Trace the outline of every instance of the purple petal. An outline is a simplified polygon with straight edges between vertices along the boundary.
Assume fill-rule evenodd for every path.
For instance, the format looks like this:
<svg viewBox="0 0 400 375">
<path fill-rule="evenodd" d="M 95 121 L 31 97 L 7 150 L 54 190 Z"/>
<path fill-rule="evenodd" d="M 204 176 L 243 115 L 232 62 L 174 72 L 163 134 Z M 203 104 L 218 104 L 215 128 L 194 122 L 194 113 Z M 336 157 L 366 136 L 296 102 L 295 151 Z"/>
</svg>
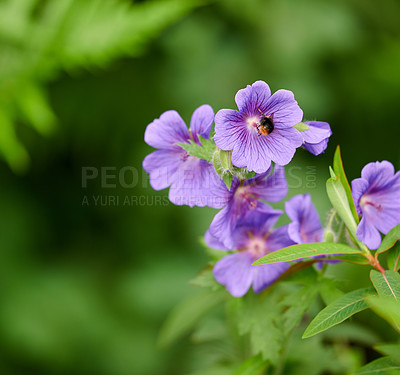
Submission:
<svg viewBox="0 0 400 375">
<path fill-rule="evenodd" d="M 353 198 L 358 214 L 361 215 L 361 209 L 359 203 L 362 196 L 367 190 L 369 186 L 369 184 L 367 180 L 362 178 L 356 178 L 358 179 L 354 179 L 351 183 L 352 189 L 352 194 Z"/>
<path fill-rule="evenodd" d="M 238 140 L 243 132 L 245 132 L 245 119 L 236 111 L 229 109 L 223 109 L 218 111 L 215 117 L 215 133 L 214 140 L 218 148 L 228 151 L 233 149 Z"/>
<path fill-rule="evenodd" d="M 177 171 L 183 162 L 186 152 L 182 150 L 157 150 L 146 156 L 143 162 L 143 167 L 146 172 L 150 174 L 150 183 L 154 190 L 161 190 L 166 188 L 172 184 L 177 178 Z"/>
<path fill-rule="evenodd" d="M 188 130 L 184 122 L 180 116 L 176 111 L 171 110 L 163 113 L 160 118 L 155 120 L 147 126 L 145 133 L 145 142 L 154 148 L 163 149 L 176 149 L 180 147 L 173 144 L 181 142 L 186 142 L 190 138 Z"/>
<path fill-rule="evenodd" d="M 212 108 L 208 105 L 202 105 L 194 111 L 192 116 L 190 125 L 190 129 L 196 142 L 198 139 L 198 134 L 204 138 L 208 139 L 210 134 L 211 127 L 214 120 L 214 113 Z"/>
<path fill-rule="evenodd" d="M 254 259 L 252 255 L 246 251 L 228 255 L 218 261 L 214 267 L 213 272 L 215 279 L 221 284 L 225 286 L 232 296 L 237 297 L 241 297 L 246 294 L 252 283 L 252 268 L 251 264 Z"/>
<path fill-rule="evenodd" d="M 260 143 L 261 153 L 263 157 L 268 158 L 280 165 L 285 165 L 289 163 L 292 159 L 295 153 L 297 148 L 301 146 L 303 142 L 302 134 L 296 129 L 292 127 L 287 128 L 275 129 L 272 133 L 267 136 L 263 136 L 259 137 Z"/>
<path fill-rule="evenodd" d="M 290 238 L 298 244 L 304 243 L 319 242 L 322 234 L 322 228 L 318 214 L 311 200 L 311 196 L 307 194 L 295 196 L 285 203 L 285 209 L 287 214 L 292 221 L 288 230 Z"/>
<path fill-rule="evenodd" d="M 208 229 L 205 234 L 205 241 L 208 247 L 209 246 L 211 248 L 221 250 L 228 250 L 225 245 L 221 242 L 220 243 L 219 239 L 212 235 Z"/>
<path fill-rule="evenodd" d="M 357 232 L 356 233 L 358 240 L 362 241 L 368 248 L 373 250 L 378 248 L 380 246 L 381 242 L 381 236 L 377 229 L 376 230 L 375 226 L 368 223 L 365 217 L 363 217 L 360 222 L 360 223 L 357 228 Z"/>
<path fill-rule="evenodd" d="M 235 97 L 235 101 L 237 105 L 240 112 L 249 113 L 257 113 L 259 108 L 263 113 L 266 108 L 267 102 L 271 95 L 271 91 L 267 83 L 263 81 L 256 81 L 251 85 L 247 85 L 247 87 L 238 91 Z"/>
<path fill-rule="evenodd" d="M 267 153 L 264 145 L 265 141 L 261 138 L 265 137 L 258 137 L 257 131 L 249 130 L 246 128 L 237 132 L 238 139 L 232 152 L 232 163 L 236 166 L 242 168 L 247 167 L 249 171 L 253 171 L 257 173 L 265 173 L 271 165 L 271 159 Z"/>
<path fill-rule="evenodd" d="M 263 109 L 263 113 L 268 116 L 271 116 L 274 122 L 276 128 L 283 128 L 292 127 L 301 122 L 303 116 L 303 112 L 298 105 L 297 101 L 294 98 L 293 92 L 286 90 L 281 89 L 275 92 L 269 99 L 265 108 Z"/>
<path fill-rule="evenodd" d="M 304 142 L 303 146 L 306 150 L 316 156 L 322 154 L 326 149 L 328 145 L 329 139 L 326 139 L 317 144 L 305 143 Z"/>
<path fill-rule="evenodd" d="M 319 155 L 325 151 L 327 147 L 329 138 L 332 134 L 329 124 L 325 122 L 312 121 L 304 123 L 309 126 L 309 129 L 303 132 L 301 132 L 303 136 L 304 140 L 303 146 L 306 150 L 315 155 Z"/>
<path fill-rule="evenodd" d="M 383 162 L 368 163 L 363 169 L 361 173 L 361 177 L 367 180 L 371 186 L 371 188 L 384 185 L 387 181 L 393 178 L 395 172 L 394 167 L 390 162 L 386 161 L 381 161 Z"/>
<path fill-rule="evenodd" d="M 304 142 L 313 144 L 317 144 L 330 137 L 332 134 L 329 123 L 325 122 L 313 121 L 309 121 L 311 122 L 305 122 L 306 125 L 308 125 L 309 129 L 300 133 L 303 135 Z"/>
<path fill-rule="evenodd" d="M 225 248 L 232 249 L 234 245 L 232 237 L 233 230 L 236 226 L 237 218 L 234 212 L 233 205 L 230 203 L 220 211 L 216 214 L 210 225 L 209 230 L 210 234 L 224 244 Z"/>
<path fill-rule="evenodd" d="M 249 186 L 249 193 L 260 199 L 263 199 L 270 202 L 278 202 L 282 200 L 287 194 L 288 190 L 288 185 L 285 176 L 285 172 L 284 167 L 275 164 L 274 172 L 269 176 L 270 169 L 265 172 L 265 173 L 257 175 L 256 176 L 245 181 L 244 186 Z"/>
<path fill-rule="evenodd" d="M 272 231 L 266 239 L 266 244 L 269 252 L 273 252 L 281 249 L 286 247 L 294 245 L 295 243 L 290 237 L 288 231 L 288 225 L 284 225 L 284 226 L 279 227 Z"/>
<path fill-rule="evenodd" d="M 288 263 L 276 263 L 272 264 L 268 264 L 255 266 L 251 266 L 253 271 L 253 289 L 255 293 L 259 293 L 275 281 L 282 274 L 290 267 Z"/>
<path fill-rule="evenodd" d="M 172 184 L 169 193 L 169 198 L 171 202 L 177 205 L 187 205 L 191 207 L 196 206 L 202 207 L 207 206 L 214 208 L 221 208 L 225 206 L 226 200 L 214 194 L 215 190 L 213 186 L 216 183 L 214 167 L 206 161 L 192 156 L 188 156 L 185 161 L 180 164 L 176 174 L 176 178 Z"/>
</svg>

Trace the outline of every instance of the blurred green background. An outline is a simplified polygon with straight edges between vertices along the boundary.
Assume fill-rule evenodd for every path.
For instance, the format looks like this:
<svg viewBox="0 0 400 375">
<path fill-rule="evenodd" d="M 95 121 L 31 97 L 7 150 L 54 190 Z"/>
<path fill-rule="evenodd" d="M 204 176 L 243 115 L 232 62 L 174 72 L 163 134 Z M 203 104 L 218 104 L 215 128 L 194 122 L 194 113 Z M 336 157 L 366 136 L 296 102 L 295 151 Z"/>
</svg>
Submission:
<svg viewBox="0 0 400 375">
<path fill-rule="evenodd" d="M 324 183 L 335 146 L 340 143 L 349 179 L 357 177 L 366 162 L 388 159 L 399 169 L 400 27 L 400 3 L 396 0 L 379 3 L 372 0 L 346 0 L 332 2 L 317 0 L 226 0 L 202 2 L 189 0 L 139 1 L 86 0 L 1 0 L 0 5 L 0 262 L 0 370 L 2 374 L 73 374 L 122 375 L 185 374 L 201 368 L 204 358 L 187 340 L 168 349 L 157 348 L 157 333 L 168 312 L 183 298 L 193 292 L 188 282 L 208 261 L 198 240 L 206 230 L 215 212 L 211 209 L 176 207 L 166 201 L 167 191 L 153 192 L 141 167 L 144 156 L 152 151 L 143 141 L 145 126 L 165 110 L 176 109 L 188 122 L 193 110 L 206 102 L 216 109 L 235 108 L 234 97 L 237 90 L 261 78 L 269 83 L 273 91 L 282 88 L 293 90 L 307 120 L 329 121 L 334 132 L 327 152 L 318 158 L 299 150 L 288 172 L 292 195 L 307 191 L 312 194 L 323 221 L 329 205 L 324 193 Z M 366 283 L 367 275 L 355 267 L 339 265 L 331 273 L 349 285 Z M 97 168 L 99 176 L 82 185 L 82 167 Z M 118 176 L 123 167 L 135 168 L 137 174 L 126 173 L 122 184 Z M 107 181 L 114 186 L 106 187 L 100 178 L 103 174 L 116 175 Z M 127 196 L 131 204 L 123 204 Z"/>
</svg>

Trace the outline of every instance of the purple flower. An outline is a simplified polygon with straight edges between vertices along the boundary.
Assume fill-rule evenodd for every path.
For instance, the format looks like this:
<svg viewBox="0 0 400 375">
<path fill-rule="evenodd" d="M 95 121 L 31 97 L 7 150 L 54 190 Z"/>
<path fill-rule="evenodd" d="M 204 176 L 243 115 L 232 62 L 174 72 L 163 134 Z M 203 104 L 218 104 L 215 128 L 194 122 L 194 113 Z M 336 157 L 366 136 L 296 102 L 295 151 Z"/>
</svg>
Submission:
<svg viewBox="0 0 400 375">
<path fill-rule="evenodd" d="M 319 155 L 325 151 L 327 147 L 329 139 L 332 134 L 330 126 L 327 122 L 311 121 L 304 123 L 310 128 L 307 130 L 302 132 L 304 142 L 303 147 L 311 153 L 315 155 Z"/>
<path fill-rule="evenodd" d="M 273 173 L 270 174 L 271 168 L 262 174 L 257 175 L 245 181 L 240 181 L 234 177 L 230 191 L 224 186 L 218 184 L 219 190 L 214 187 L 213 192 L 220 202 L 225 201 L 224 208 L 216 214 L 206 234 L 206 242 L 212 247 L 212 242 L 216 240 L 221 243 L 227 248 L 233 248 L 234 244 L 232 237 L 236 226 L 239 219 L 246 219 L 248 215 L 252 215 L 254 211 L 263 210 L 270 210 L 269 206 L 259 200 L 262 199 L 271 202 L 277 202 L 283 199 L 286 195 L 288 191 L 288 187 L 283 167 L 276 165 Z"/>
<path fill-rule="evenodd" d="M 387 161 L 368 163 L 362 170 L 361 177 L 352 181 L 352 193 L 358 214 L 363 216 L 357 228 L 357 238 L 371 249 L 376 249 L 380 246 L 381 240 L 381 236 L 379 232 L 386 234 L 395 226 L 400 224 L 400 172 L 395 173 L 393 165 Z"/>
<path fill-rule="evenodd" d="M 215 116 L 215 143 L 221 150 L 232 150 L 232 163 L 238 167 L 246 167 L 251 171 L 263 174 L 270 166 L 272 161 L 279 165 L 286 165 L 291 161 L 297 148 L 302 145 L 303 139 L 301 133 L 293 127 L 302 120 L 303 113 L 296 101 L 292 92 L 287 90 L 279 90 L 272 95 L 269 87 L 264 81 L 257 81 L 252 85 L 238 91 L 235 97 L 239 112 L 229 109 L 222 109 Z"/>
<path fill-rule="evenodd" d="M 198 135 L 208 139 L 214 117 L 213 109 L 208 105 L 202 105 L 193 112 L 189 130 L 177 111 L 167 111 L 147 126 L 145 133 L 145 141 L 151 146 L 158 149 L 145 157 L 143 164 L 144 170 L 150 174 L 150 184 L 156 190 L 161 190 L 170 186 L 169 195 L 170 201 L 177 205 L 202 206 L 209 206 L 215 208 L 222 208 L 224 203 L 216 198 L 212 187 L 220 183 L 212 165 L 206 161 L 187 154 L 177 143 L 187 142 L 191 139 L 200 145 Z"/>
<path fill-rule="evenodd" d="M 235 297 L 239 297 L 244 296 L 252 284 L 254 292 L 259 293 L 273 282 L 284 272 L 289 268 L 289 263 L 280 263 L 252 266 L 253 262 L 266 254 L 294 244 L 289 238 L 286 225 L 271 231 L 272 228 L 282 213 L 282 211 L 269 208 L 267 210 L 254 212 L 245 219 L 239 220 L 238 225 L 233 236 L 233 242 L 234 248 L 239 251 L 226 256 L 219 260 L 214 267 L 213 272 L 215 278 L 220 284 L 225 285 L 230 294 Z M 221 243 L 219 248 L 224 247 Z"/>
<path fill-rule="evenodd" d="M 287 214 L 292 221 L 288 227 L 289 236 L 295 243 L 300 244 L 306 243 L 321 242 L 323 235 L 323 229 L 320 222 L 319 216 L 312 202 L 311 197 L 308 193 L 303 195 L 297 195 L 293 197 L 285 203 L 285 210 Z"/>
</svg>

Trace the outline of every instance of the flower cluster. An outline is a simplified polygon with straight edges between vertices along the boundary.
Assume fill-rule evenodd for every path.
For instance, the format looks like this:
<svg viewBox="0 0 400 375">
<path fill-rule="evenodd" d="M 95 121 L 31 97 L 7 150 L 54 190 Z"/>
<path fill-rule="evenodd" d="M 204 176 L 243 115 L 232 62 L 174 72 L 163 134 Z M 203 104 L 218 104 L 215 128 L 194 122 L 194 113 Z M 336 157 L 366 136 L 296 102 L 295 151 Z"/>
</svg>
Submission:
<svg viewBox="0 0 400 375">
<path fill-rule="evenodd" d="M 302 147 L 316 156 L 325 151 L 332 133 L 328 123 L 316 121 L 303 122 L 303 113 L 290 90 L 279 90 L 272 94 L 268 85 L 261 80 L 238 91 L 234 99 L 239 110 L 220 109 L 215 116 L 211 106 L 204 105 L 194 110 L 189 129 L 176 111 L 167 111 L 147 126 L 144 140 L 157 150 L 144 158 L 143 167 L 150 175 L 150 181 L 153 188 L 159 190 L 169 187 L 169 199 L 176 205 L 205 206 L 219 209 L 204 237 L 208 247 L 224 251 L 228 254 L 216 263 L 213 270 L 215 279 L 235 297 L 243 296 L 251 286 L 257 294 L 277 279 L 290 267 L 290 263 L 278 263 L 255 266 L 251 264 L 264 255 L 295 244 L 322 242 L 324 231 L 317 212 L 308 194 L 294 196 L 285 203 L 285 211 L 291 222 L 287 225 L 274 227 L 283 212 L 272 208 L 269 204 L 279 202 L 286 197 L 288 190 L 284 167 L 291 161 L 297 149 Z M 362 178 L 352 181 L 353 198 L 361 221 L 357 229 L 357 238 L 372 249 L 376 249 L 382 240 L 379 232 L 385 234 L 400 222 L 400 172 L 394 174 L 394 167 L 388 162 L 368 164 L 362 171 Z M 213 122 L 215 122 L 215 136 L 210 136 Z M 219 158 L 223 153 L 225 160 Z M 205 139 L 208 146 L 203 145 Z"/>
</svg>

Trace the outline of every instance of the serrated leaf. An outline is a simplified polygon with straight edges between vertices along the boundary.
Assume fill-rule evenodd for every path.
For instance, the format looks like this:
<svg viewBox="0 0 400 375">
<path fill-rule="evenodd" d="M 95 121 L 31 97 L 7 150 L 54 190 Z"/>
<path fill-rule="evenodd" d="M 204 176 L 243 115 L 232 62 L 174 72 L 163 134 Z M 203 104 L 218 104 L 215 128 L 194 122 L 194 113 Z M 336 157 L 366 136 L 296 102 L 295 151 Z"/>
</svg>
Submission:
<svg viewBox="0 0 400 375">
<path fill-rule="evenodd" d="M 289 306 L 287 310 L 283 313 L 284 329 L 285 334 L 288 335 L 299 323 L 314 301 L 319 287 L 318 283 L 314 283 L 306 287 L 303 287 L 296 292 L 289 295 L 282 301 L 281 305 L 285 306 Z"/>
<path fill-rule="evenodd" d="M 385 271 L 384 274 L 375 270 L 371 270 L 370 275 L 371 280 L 375 288 L 380 296 L 387 297 L 391 297 L 400 302 L 400 276 L 398 272 L 391 270 Z"/>
<path fill-rule="evenodd" d="M 258 375 L 264 371 L 268 365 L 268 362 L 264 360 L 260 354 L 258 354 L 248 359 L 243 363 L 240 366 L 233 374 L 234 375 Z"/>
<path fill-rule="evenodd" d="M 384 252 L 390 249 L 397 243 L 400 238 L 400 224 L 390 230 L 386 236 L 384 238 L 379 248 L 377 249 L 376 254 L 379 254 Z"/>
<path fill-rule="evenodd" d="M 387 262 L 388 268 L 395 271 L 399 271 L 400 267 L 400 242 L 398 241 L 395 245 L 387 254 Z"/>
<path fill-rule="evenodd" d="M 161 347 L 167 347 L 175 341 L 191 331 L 205 314 L 216 305 L 222 301 L 226 294 L 222 292 L 217 293 L 215 292 L 206 292 L 204 293 L 194 295 L 185 300 L 174 309 L 168 317 L 161 329 L 158 339 L 158 342 Z"/>
<path fill-rule="evenodd" d="M 212 161 L 214 152 L 216 147 L 214 141 L 210 139 L 206 139 L 200 136 L 198 136 L 201 146 L 192 140 L 187 141 L 190 143 L 183 142 L 181 143 L 175 143 L 187 151 L 188 154 L 210 162 Z"/>
<path fill-rule="evenodd" d="M 309 243 L 307 244 L 303 244 L 290 246 L 276 251 L 268 254 L 259 259 L 252 264 L 255 265 L 267 264 L 271 263 L 286 262 L 319 256 L 325 255 L 346 254 L 362 254 L 359 250 L 353 248 L 347 245 L 335 243 Z"/>
<path fill-rule="evenodd" d="M 359 223 L 359 219 L 356 208 L 354 202 L 350 185 L 347 179 L 344 169 L 343 162 L 341 156 L 340 146 L 337 147 L 334 157 L 333 165 L 336 176 L 338 177 L 346 193 L 348 201 L 353 217 L 357 224 Z"/>
<path fill-rule="evenodd" d="M 364 289 L 360 289 L 346 294 L 335 301 L 322 310 L 312 321 L 307 328 L 303 335 L 303 338 L 308 338 L 328 329 L 342 322 L 351 316 L 369 307 L 366 301 L 367 297 L 373 294 L 373 288 L 366 288 Z"/>
<path fill-rule="evenodd" d="M 309 129 L 309 126 L 306 124 L 302 122 L 301 122 L 297 124 L 293 127 L 295 128 L 299 131 L 301 132 L 305 131 Z"/>
<path fill-rule="evenodd" d="M 400 372 L 400 365 L 387 357 L 383 357 L 376 360 L 362 367 L 353 373 L 353 375 L 398 375 Z"/>
<path fill-rule="evenodd" d="M 236 313 L 238 330 L 240 335 L 249 335 L 250 343 L 254 354 L 261 354 L 263 359 L 275 364 L 279 361 L 280 355 L 280 351 L 284 342 L 284 337 L 282 327 L 280 326 L 281 318 L 279 306 L 275 301 L 274 296 L 268 295 L 267 299 L 249 292 L 244 298 L 236 299 L 232 302 L 236 304 Z"/>
</svg>

